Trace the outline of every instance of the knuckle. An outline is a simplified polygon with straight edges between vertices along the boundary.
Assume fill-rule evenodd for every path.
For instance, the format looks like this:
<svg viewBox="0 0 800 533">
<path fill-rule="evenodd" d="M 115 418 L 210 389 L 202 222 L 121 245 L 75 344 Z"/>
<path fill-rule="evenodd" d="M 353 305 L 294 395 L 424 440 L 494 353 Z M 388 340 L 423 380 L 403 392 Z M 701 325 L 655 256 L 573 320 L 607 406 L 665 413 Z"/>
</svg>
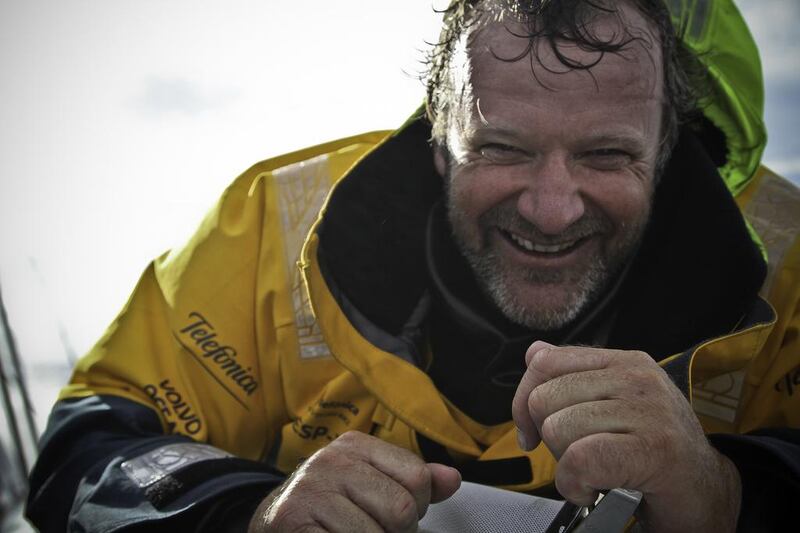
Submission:
<svg viewBox="0 0 800 533">
<path fill-rule="evenodd" d="M 306 473 L 310 471 L 312 472 L 332 468 L 336 468 L 341 466 L 343 462 L 343 454 L 335 448 L 329 447 L 325 447 L 314 454 L 302 465 L 302 471 Z"/>
<path fill-rule="evenodd" d="M 652 389 L 662 388 L 664 384 L 663 377 L 663 371 L 657 367 L 651 367 L 646 369 L 642 369 L 638 372 L 640 381 L 648 386 Z"/>
<path fill-rule="evenodd" d="M 320 494 L 324 494 L 328 488 L 327 481 L 325 477 L 315 475 L 314 473 L 304 472 L 303 475 L 297 477 L 294 483 L 282 497 L 282 505 L 289 505 L 290 508 L 296 504 L 314 499 Z"/>
<path fill-rule="evenodd" d="M 409 493 L 406 492 L 400 495 L 393 501 L 391 511 L 391 529 L 399 531 L 404 531 L 415 528 L 418 521 L 418 513 L 416 501 Z"/>
<path fill-rule="evenodd" d="M 364 434 L 357 431 L 348 431 L 336 438 L 333 442 L 317 451 L 304 463 L 307 465 L 312 465 L 316 468 L 320 465 L 335 467 L 339 467 L 357 462 L 357 458 L 362 455 L 358 452 L 366 447 L 369 443 L 365 440 L 370 438 Z"/>
<path fill-rule="evenodd" d="M 592 465 L 591 459 L 593 446 L 585 444 L 591 439 L 583 439 L 580 441 L 576 442 L 569 446 L 561 458 L 560 462 L 571 472 L 590 472 Z"/>
<path fill-rule="evenodd" d="M 648 369 L 643 369 L 638 368 L 630 369 L 625 375 L 625 381 L 629 389 L 636 398 L 643 398 L 651 395 L 657 390 L 661 388 L 661 381 L 660 376 Z"/>
<path fill-rule="evenodd" d="M 544 419 L 541 425 L 541 436 L 545 443 L 547 443 L 549 447 L 553 447 L 560 448 L 560 438 L 559 425 L 555 415 L 551 415 Z"/>
<path fill-rule="evenodd" d="M 527 397 L 521 389 L 518 389 L 512 401 L 512 414 L 516 420 L 516 416 L 523 416 L 526 414 L 527 404 Z"/>
<path fill-rule="evenodd" d="M 268 513 L 265 523 L 271 530 L 278 531 L 282 530 L 289 531 L 301 530 L 304 526 L 308 525 L 307 519 L 305 520 L 301 509 L 296 506 L 292 505 L 291 500 L 282 500 L 280 504 L 272 506 Z"/>
<path fill-rule="evenodd" d="M 550 366 L 552 348 L 545 348 L 534 353 L 530 360 L 529 369 L 538 373 L 546 373 Z"/>
<path fill-rule="evenodd" d="M 409 466 L 408 475 L 408 480 L 411 490 L 415 493 L 428 490 L 431 484 L 431 473 L 426 464 L 420 461 L 420 462 Z"/>
<path fill-rule="evenodd" d="M 527 405 L 530 415 L 534 417 L 544 417 L 548 410 L 548 395 L 544 392 L 542 385 L 534 389 L 528 394 Z"/>
<path fill-rule="evenodd" d="M 641 351 L 637 350 L 629 351 L 630 356 L 638 363 L 647 364 L 654 363 L 653 359 L 648 353 Z"/>
<path fill-rule="evenodd" d="M 366 437 L 363 433 L 353 430 L 349 430 L 340 435 L 334 442 L 337 442 L 341 444 L 352 444 L 354 445 L 360 443 Z"/>
<path fill-rule="evenodd" d="M 296 486 L 305 490 L 315 490 L 330 485 L 332 480 L 341 480 L 342 476 L 336 475 L 341 471 L 358 467 L 359 461 L 346 453 L 339 450 L 331 449 L 324 449 L 317 452 L 300 466 L 293 475 Z"/>
</svg>

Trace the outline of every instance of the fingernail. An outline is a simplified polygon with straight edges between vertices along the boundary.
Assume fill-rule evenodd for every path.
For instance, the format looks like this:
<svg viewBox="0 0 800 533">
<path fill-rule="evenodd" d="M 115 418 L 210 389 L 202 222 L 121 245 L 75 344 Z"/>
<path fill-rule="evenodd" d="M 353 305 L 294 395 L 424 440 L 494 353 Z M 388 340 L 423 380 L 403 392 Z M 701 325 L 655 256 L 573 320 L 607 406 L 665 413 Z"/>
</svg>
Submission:
<svg viewBox="0 0 800 533">
<path fill-rule="evenodd" d="M 531 449 L 525 436 L 518 428 L 517 430 L 517 435 L 518 445 L 522 451 L 530 451 Z"/>
</svg>

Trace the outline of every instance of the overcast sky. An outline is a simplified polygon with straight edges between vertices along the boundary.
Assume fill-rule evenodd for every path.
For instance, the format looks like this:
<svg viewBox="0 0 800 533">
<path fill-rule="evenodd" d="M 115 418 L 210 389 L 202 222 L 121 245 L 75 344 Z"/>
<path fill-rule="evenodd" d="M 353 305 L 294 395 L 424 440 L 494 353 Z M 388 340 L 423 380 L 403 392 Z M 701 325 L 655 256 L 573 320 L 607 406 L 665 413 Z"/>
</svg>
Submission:
<svg viewBox="0 0 800 533">
<path fill-rule="evenodd" d="M 66 366 L 66 345 L 79 354 L 90 347 L 122 305 L 147 262 L 187 236 L 229 182 L 252 163 L 286 151 L 367 130 L 394 128 L 422 101 L 423 89 L 416 77 L 425 42 L 437 36 L 439 20 L 429 1 L 350 0 L 299 2 L 295 0 L 0 0 L 0 284 L 21 351 L 30 369 L 51 361 Z M 762 49 L 767 85 L 767 121 L 771 132 L 765 162 L 800 182 L 800 139 L 795 129 L 800 122 L 800 67 L 800 3 L 796 0 L 751 0 L 739 2 Z"/>
</svg>

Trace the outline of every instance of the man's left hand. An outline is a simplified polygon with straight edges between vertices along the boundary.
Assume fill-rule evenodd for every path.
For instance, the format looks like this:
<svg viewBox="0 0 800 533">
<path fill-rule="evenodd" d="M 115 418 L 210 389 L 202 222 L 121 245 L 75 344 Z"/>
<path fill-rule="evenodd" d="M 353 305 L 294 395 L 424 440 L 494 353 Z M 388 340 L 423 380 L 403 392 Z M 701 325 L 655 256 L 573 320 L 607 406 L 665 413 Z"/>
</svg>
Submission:
<svg viewBox="0 0 800 533">
<path fill-rule="evenodd" d="M 647 353 L 584 347 L 556 347 L 537 340 L 526 353 L 527 370 L 517 389 L 512 408 L 522 448 L 530 450 L 543 441 L 558 460 L 555 483 L 562 496 L 577 505 L 589 505 L 595 501 L 600 491 L 619 487 L 640 490 L 645 495 L 638 518 L 650 532 L 734 531 L 739 510 L 741 485 L 738 472 L 734 464 L 710 445 L 689 403 L 662 368 Z"/>
</svg>

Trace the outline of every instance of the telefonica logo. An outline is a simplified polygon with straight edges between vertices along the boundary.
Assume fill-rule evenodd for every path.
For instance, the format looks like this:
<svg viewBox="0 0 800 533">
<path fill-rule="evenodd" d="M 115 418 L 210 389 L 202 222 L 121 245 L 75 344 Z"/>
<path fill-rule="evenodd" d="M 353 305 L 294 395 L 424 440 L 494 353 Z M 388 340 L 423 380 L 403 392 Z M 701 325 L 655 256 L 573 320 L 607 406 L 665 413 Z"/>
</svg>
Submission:
<svg viewBox="0 0 800 533">
<path fill-rule="evenodd" d="M 259 385 L 256 379 L 253 375 L 251 367 L 243 368 L 237 360 L 237 351 L 233 347 L 222 344 L 218 339 L 214 326 L 202 315 L 197 311 L 189 313 L 190 324 L 180 330 L 183 337 L 189 337 L 200 353 L 190 350 L 192 354 L 202 360 L 209 361 L 215 365 L 226 377 L 250 396 L 255 392 Z"/>
</svg>

